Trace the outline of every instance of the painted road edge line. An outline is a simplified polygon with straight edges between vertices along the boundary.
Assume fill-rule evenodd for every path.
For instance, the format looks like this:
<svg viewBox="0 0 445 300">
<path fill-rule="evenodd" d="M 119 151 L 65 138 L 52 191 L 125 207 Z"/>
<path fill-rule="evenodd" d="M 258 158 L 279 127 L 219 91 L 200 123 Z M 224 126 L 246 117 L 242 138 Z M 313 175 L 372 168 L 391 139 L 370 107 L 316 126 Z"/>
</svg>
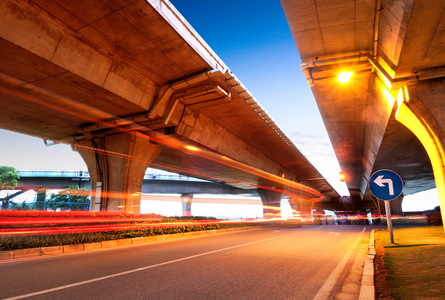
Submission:
<svg viewBox="0 0 445 300">
<path fill-rule="evenodd" d="M 320 289 L 313 299 L 316 300 L 321 300 L 328 299 L 331 292 L 333 288 L 337 282 L 339 278 L 341 273 L 345 267 L 354 250 L 360 242 L 363 234 L 366 229 L 367 228 L 363 228 L 359 235 L 348 251 L 343 257 L 334 269 L 331 274 Z"/>
</svg>

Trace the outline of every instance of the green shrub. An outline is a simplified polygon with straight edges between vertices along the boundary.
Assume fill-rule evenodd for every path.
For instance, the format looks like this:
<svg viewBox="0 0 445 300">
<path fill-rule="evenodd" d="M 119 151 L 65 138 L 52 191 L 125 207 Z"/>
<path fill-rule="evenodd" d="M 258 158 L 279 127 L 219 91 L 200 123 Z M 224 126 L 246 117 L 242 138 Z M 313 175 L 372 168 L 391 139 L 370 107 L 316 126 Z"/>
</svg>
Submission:
<svg viewBox="0 0 445 300">
<path fill-rule="evenodd" d="M 219 221 L 211 217 L 163 217 L 159 215 L 152 214 L 146 215 L 134 215 L 122 213 L 110 212 L 101 212 L 69 211 L 59 212 L 37 211 L 22 211 L 0 210 L 0 229 L 6 229 L 4 230 L 26 228 L 40 228 L 41 232 L 46 229 L 48 234 L 34 235 L 15 235 L 7 236 L 6 234 L 0 235 L 0 251 L 7 251 L 19 249 L 45 247 L 99 242 L 110 240 L 179 233 L 240 227 L 262 225 L 258 223 L 222 223 L 218 224 Z M 101 223 L 109 224 L 121 224 L 124 229 L 112 231 L 73 233 L 63 233 L 64 229 L 54 232 L 57 227 L 69 226 L 75 228 L 80 226 L 96 225 Z M 130 229 L 134 223 L 138 225 L 136 229 Z M 170 224 L 162 224 L 163 221 Z M 49 234 L 52 230 L 55 234 Z M 94 231 L 94 226 L 90 228 Z M 173 222 L 178 222 L 177 225 Z"/>
<path fill-rule="evenodd" d="M 0 236 L 0 251 L 7 251 L 19 249 L 44 247 L 76 244 L 93 243 L 111 240 L 131 238 L 158 235 L 171 234 L 195 231 L 219 229 L 219 225 L 212 225 L 177 226 L 167 227 L 157 227 L 134 230 L 126 230 L 103 232 L 90 232 L 86 233 L 64 234 L 42 235 L 16 236 Z"/>
</svg>

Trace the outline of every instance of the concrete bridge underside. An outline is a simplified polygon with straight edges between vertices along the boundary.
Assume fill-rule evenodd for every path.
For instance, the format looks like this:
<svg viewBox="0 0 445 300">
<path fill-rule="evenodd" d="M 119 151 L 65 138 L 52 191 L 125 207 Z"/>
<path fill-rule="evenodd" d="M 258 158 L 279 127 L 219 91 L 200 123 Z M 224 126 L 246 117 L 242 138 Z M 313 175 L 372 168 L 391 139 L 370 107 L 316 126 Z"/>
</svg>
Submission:
<svg viewBox="0 0 445 300">
<path fill-rule="evenodd" d="M 129 1 L 90 0 L 73 2 L 34 0 L 29 1 L 8 0 L 0 2 L 0 104 L 0 128 L 27 134 L 70 145 L 81 154 L 91 174 L 94 206 L 104 210 L 120 210 L 138 213 L 143 174 L 148 166 L 206 179 L 223 181 L 240 188 L 263 188 L 297 195 L 305 201 L 322 198 L 328 202 L 340 198 L 326 180 L 314 180 L 304 186 L 299 185 L 306 180 L 322 177 L 269 117 L 254 98 L 168 1 L 143 0 Z"/>
<path fill-rule="evenodd" d="M 330 1 L 280 0 L 302 60 L 302 68 L 316 100 L 341 167 L 346 174 L 346 182 L 356 204 L 360 207 L 376 207 L 367 186 L 371 174 L 380 169 L 391 169 L 399 173 L 406 183 L 403 196 L 435 187 L 438 189 L 442 216 L 445 217 L 445 184 L 444 167 L 445 119 L 444 115 L 445 77 L 445 2 L 441 0 L 426 1 L 422 0 L 403 0 L 399 1 L 383 0 L 334 0 Z M 353 71 L 354 75 L 349 83 L 342 85 L 336 79 L 340 71 Z M 396 213 L 402 212 L 399 204 Z"/>
</svg>

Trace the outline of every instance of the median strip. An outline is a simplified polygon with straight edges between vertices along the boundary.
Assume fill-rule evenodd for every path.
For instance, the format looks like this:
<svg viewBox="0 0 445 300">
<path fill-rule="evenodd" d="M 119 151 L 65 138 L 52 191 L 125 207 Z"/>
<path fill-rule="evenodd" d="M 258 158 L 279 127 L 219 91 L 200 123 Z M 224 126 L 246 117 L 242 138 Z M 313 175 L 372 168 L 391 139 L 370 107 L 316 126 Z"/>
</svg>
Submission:
<svg viewBox="0 0 445 300">
<path fill-rule="evenodd" d="M 316 300 L 328 299 L 331 292 L 338 280 L 341 273 L 345 267 L 349 259 L 354 252 L 355 249 L 359 243 L 366 228 L 363 229 L 352 245 L 335 268 L 331 274 L 320 289 L 314 298 Z"/>
</svg>

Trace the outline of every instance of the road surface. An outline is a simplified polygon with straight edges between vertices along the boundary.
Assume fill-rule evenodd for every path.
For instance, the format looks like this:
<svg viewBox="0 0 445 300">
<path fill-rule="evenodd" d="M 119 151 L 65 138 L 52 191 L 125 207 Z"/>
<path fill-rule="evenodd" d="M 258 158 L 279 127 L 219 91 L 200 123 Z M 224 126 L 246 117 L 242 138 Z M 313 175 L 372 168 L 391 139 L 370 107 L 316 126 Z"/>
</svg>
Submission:
<svg viewBox="0 0 445 300">
<path fill-rule="evenodd" d="M 272 227 L 218 234 L 87 252 L 0 262 L 0 299 L 203 299 L 325 299 L 339 290 L 341 283 L 353 259 L 358 244 L 365 240 L 371 230 L 370 226 L 325 226 L 284 227 Z"/>
</svg>

